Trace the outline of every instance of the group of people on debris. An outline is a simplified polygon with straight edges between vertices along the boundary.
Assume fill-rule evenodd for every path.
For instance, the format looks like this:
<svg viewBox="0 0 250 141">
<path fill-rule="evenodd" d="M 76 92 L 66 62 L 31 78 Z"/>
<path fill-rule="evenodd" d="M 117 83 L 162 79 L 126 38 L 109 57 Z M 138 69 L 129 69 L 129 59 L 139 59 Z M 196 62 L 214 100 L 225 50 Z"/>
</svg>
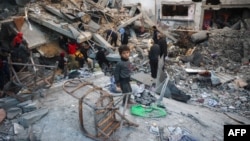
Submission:
<svg viewBox="0 0 250 141">
<path fill-rule="evenodd" d="M 157 30 L 156 26 L 154 26 L 152 27 L 153 31 L 153 39 L 151 41 L 151 46 L 148 55 L 150 67 L 151 73 L 151 77 L 155 79 L 156 77 L 157 79 L 158 63 L 160 58 L 163 58 L 164 61 L 167 54 L 167 46 L 166 37 L 164 37 L 164 35 Z"/>
<path fill-rule="evenodd" d="M 96 60 L 101 68 L 104 63 L 108 66 L 110 65 L 106 57 L 106 53 L 101 46 L 100 48 L 99 46 L 97 54 L 93 48 L 96 46 L 88 41 L 78 44 L 75 39 L 70 39 L 64 36 L 60 36 L 59 41 L 59 45 L 64 51 L 60 53 L 58 61 L 59 61 L 58 68 L 62 70 L 66 77 L 67 70 L 72 70 L 82 68 L 86 62 L 89 69 L 93 72 L 94 66 L 94 59 Z M 133 70 L 133 65 L 129 60 L 130 52 L 130 48 L 127 46 L 128 42 L 128 34 L 124 28 L 121 28 L 117 31 L 120 33 L 121 41 L 121 46 L 117 46 L 118 33 L 111 29 L 106 31 L 106 40 L 110 42 L 112 46 L 118 47 L 118 52 L 121 58 L 121 61 L 117 62 L 113 74 L 114 74 L 115 82 L 116 86 L 121 89 L 122 93 L 129 93 L 133 91 L 130 84 L 130 76 Z M 152 78 L 156 78 L 157 76 L 158 62 L 160 57 L 164 56 L 164 59 L 167 54 L 166 45 L 166 40 L 154 25 L 153 28 L 153 38 L 151 41 L 152 46 L 149 51 L 149 56 L 148 54 L 150 65 Z M 23 62 L 27 62 L 27 56 L 29 56 L 29 52 L 27 50 L 27 45 L 23 39 L 23 35 L 20 31 L 19 33 L 17 33 L 12 42 L 12 52 L 11 50 L 12 61 L 17 62 L 21 60 Z M 4 76 L 10 77 L 8 72 L 8 68 L 6 68 L 8 62 L 7 57 L 3 55 L 1 50 L 0 67 L 0 89 L 4 88 L 3 87 Z M 90 53 L 95 53 L 96 55 L 95 58 L 90 58 Z M 125 96 L 123 100 L 123 106 L 125 103 Z M 128 98 L 130 104 L 131 103 L 130 98 Z"/>
<path fill-rule="evenodd" d="M 96 57 L 91 59 L 89 55 L 94 52 L 94 49 L 95 45 L 91 44 L 89 41 L 79 44 L 74 40 L 61 36 L 59 40 L 59 44 L 61 48 L 65 51 L 60 54 L 58 68 L 66 71 L 65 68 L 65 64 L 67 64 L 67 69 L 70 70 L 82 68 L 84 63 L 88 64 L 89 69 L 94 70 L 93 59 L 95 59 L 98 63 L 101 68 L 104 62 L 108 67 L 110 65 L 109 62 L 106 57 L 106 53 L 103 49 L 102 47 L 98 47 L 98 53 L 97 51 L 95 56 Z M 121 39 L 121 46 L 118 47 L 117 44 L 118 34 L 114 29 L 110 29 L 106 31 L 106 40 L 111 43 L 111 45 L 118 48 L 118 51 L 121 58 L 121 61 L 117 62 L 113 74 L 114 74 L 115 82 L 116 86 L 120 89 L 121 89 L 122 93 L 129 93 L 133 90 L 132 89 L 130 85 L 130 76 L 133 70 L 133 68 L 132 64 L 129 60 L 130 54 L 130 48 L 127 46 L 128 42 L 128 35 L 125 29 L 121 28 L 117 31 L 120 33 Z M 125 103 L 125 96 L 123 100 L 123 106 Z M 65 59 L 66 53 L 67 55 L 67 59 Z M 129 103 L 131 103 L 130 98 L 127 99 L 129 99 Z"/>
<path fill-rule="evenodd" d="M 87 41 L 83 43 L 77 43 L 75 39 L 70 39 L 64 36 L 60 36 L 59 39 L 59 43 L 60 47 L 65 51 L 61 53 L 58 60 L 59 62 L 59 66 L 58 64 L 59 70 L 60 68 L 65 75 L 67 73 L 64 73 L 68 70 L 72 70 L 82 68 L 86 62 L 87 66 L 88 65 L 89 70 L 93 71 L 94 69 L 94 61 L 98 61 L 97 62 L 102 70 L 103 68 L 104 63 L 106 66 L 110 67 L 110 64 L 106 57 L 107 53 L 107 51 L 103 48 L 94 44 L 89 41 Z M 119 34 L 113 29 L 108 29 L 110 30 L 106 30 L 106 40 L 110 42 L 110 44 L 114 46 L 114 47 L 118 47 L 117 42 Z M 128 35 L 124 28 L 120 28 L 118 32 L 120 33 L 121 39 L 121 45 L 127 45 L 128 43 Z M 95 53 L 95 58 L 88 56 L 93 53 Z M 94 47 L 95 48 L 96 48 L 96 46 L 98 51 L 96 53 Z M 66 63 L 67 65 L 67 70 L 65 68 Z"/>
<path fill-rule="evenodd" d="M 103 63 L 107 63 L 105 64 L 109 65 L 109 63 L 106 58 L 106 53 L 103 49 L 102 47 L 98 47 L 94 44 L 92 44 L 89 42 L 77 43 L 76 40 L 72 39 L 69 39 L 63 36 L 60 36 L 59 43 L 60 46 L 64 51 L 60 53 L 59 60 L 58 68 L 62 70 L 63 73 L 66 73 L 67 70 L 76 70 L 80 68 L 84 67 L 84 64 L 87 64 L 88 68 L 92 73 L 94 69 L 94 61 L 93 59 L 97 60 L 98 64 L 102 69 Z M 90 56 L 92 53 L 96 53 L 95 58 L 94 58 Z M 97 47 L 98 51 L 97 54 L 94 49 L 96 47 Z M 67 68 L 66 66 L 67 64 Z"/>
</svg>

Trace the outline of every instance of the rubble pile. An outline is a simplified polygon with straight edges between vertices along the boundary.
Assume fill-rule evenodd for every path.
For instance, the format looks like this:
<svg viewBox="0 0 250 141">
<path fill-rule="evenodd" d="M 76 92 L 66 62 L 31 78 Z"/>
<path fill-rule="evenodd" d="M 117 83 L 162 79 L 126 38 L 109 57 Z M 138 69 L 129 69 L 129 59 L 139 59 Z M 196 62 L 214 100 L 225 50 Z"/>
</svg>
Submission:
<svg viewBox="0 0 250 141">
<path fill-rule="evenodd" d="M 49 111 L 47 108 L 43 108 L 39 103 L 40 102 L 32 100 L 32 96 L 36 95 L 34 94 L 26 94 L 20 93 L 19 96 L 23 97 L 23 101 L 18 101 L 17 99 L 9 97 L 4 98 L 0 99 L 0 106 L 4 109 L 0 109 L 0 117 L 1 121 L 0 130 L 0 138 L 4 140 L 31 140 L 35 139 L 36 140 L 40 140 L 40 134 L 42 134 L 34 130 L 32 130 L 32 125 L 46 115 Z"/>
<path fill-rule="evenodd" d="M 179 51 L 175 57 L 170 55 L 165 64 L 167 71 L 177 86 L 188 94 L 192 96 L 191 100 L 188 102 L 197 105 L 201 105 L 212 109 L 213 110 L 223 112 L 236 112 L 243 116 L 250 118 L 249 104 L 250 94 L 248 84 L 250 76 L 249 71 L 250 70 L 249 61 L 250 37 L 250 32 L 246 30 L 234 30 L 226 27 L 222 29 L 216 29 L 208 31 L 209 35 L 207 39 L 199 43 L 192 43 L 190 36 L 193 34 L 186 34 L 183 43 L 175 44 L 177 46 L 170 45 L 169 49 L 170 53 L 179 49 Z M 212 85 L 211 78 L 211 73 L 213 71 L 218 80 L 229 79 L 217 85 Z M 193 68 L 193 72 L 186 71 Z M 180 45 L 185 44 L 183 48 L 177 45 Z M 179 34 L 183 37 L 185 35 Z M 205 75 L 206 71 L 208 74 Z M 190 49 L 192 53 L 190 54 Z"/>
</svg>

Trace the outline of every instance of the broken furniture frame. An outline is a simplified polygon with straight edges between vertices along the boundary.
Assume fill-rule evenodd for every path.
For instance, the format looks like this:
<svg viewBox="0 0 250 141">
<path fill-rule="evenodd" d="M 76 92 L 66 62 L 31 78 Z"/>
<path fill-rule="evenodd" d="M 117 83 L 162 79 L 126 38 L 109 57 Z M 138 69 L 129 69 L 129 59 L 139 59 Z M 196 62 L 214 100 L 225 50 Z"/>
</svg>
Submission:
<svg viewBox="0 0 250 141">
<path fill-rule="evenodd" d="M 84 134 L 85 135 L 93 139 L 100 141 L 107 140 L 123 123 L 129 126 L 133 126 L 137 127 L 138 125 L 129 121 L 125 116 L 118 111 L 118 107 L 114 107 L 116 106 L 116 102 L 114 99 L 113 95 L 109 94 L 108 92 L 103 90 L 102 88 L 97 86 L 92 83 L 78 79 L 67 80 L 63 85 L 63 90 L 75 98 L 79 100 L 79 115 L 80 125 L 82 130 Z M 121 117 L 122 121 L 117 120 L 116 116 L 117 116 Z"/>
<path fill-rule="evenodd" d="M 48 88 L 52 86 L 57 68 L 58 64 L 58 62 L 56 62 L 56 64 L 54 66 L 46 65 L 35 64 L 33 59 L 30 55 L 29 60 L 30 58 L 30 62 L 24 63 L 16 62 L 12 62 L 9 56 L 8 61 L 10 71 L 11 79 L 10 81 L 16 84 L 16 85 L 24 87 L 30 90 L 31 92 L 36 90 L 40 88 Z M 17 71 L 13 68 L 16 66 L 21 66 L 21 70 Z M 48 70 L 49 71 L 44 71 L 46 70 L 44 69 Z M 48 69 L 45 68 L 50 68 Z"/>
</svg>

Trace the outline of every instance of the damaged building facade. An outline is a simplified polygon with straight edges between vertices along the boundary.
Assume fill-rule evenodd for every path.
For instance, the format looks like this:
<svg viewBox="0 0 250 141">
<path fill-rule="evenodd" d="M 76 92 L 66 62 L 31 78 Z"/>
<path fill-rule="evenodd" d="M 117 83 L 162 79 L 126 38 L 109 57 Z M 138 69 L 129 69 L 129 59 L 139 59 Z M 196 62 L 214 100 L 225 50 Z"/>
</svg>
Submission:
<svg viewBox="0 0 250 141">
<path fill-rule="evenodd" d="M 213 27 L 222 28 L 225 26 L 232 26 L 236 23 L 241 19 L 249 18 L 249 14 L 250 2 L 246 0 L 237 0 L 239 1 L 231 0 L 173 0 L 133 0 L 124 0 L 123 3 L 124 5 L 128 4 L 141 3 L 142 6 L 151 19 L 156 21 L 160 24 L 165 24 L 163 25 L 170 29 L 175 29 L 180 26 L 184 26 L 190 29 L 195 30 L 207 29 L 209 25 L 209 27 Z"/>
</svg>

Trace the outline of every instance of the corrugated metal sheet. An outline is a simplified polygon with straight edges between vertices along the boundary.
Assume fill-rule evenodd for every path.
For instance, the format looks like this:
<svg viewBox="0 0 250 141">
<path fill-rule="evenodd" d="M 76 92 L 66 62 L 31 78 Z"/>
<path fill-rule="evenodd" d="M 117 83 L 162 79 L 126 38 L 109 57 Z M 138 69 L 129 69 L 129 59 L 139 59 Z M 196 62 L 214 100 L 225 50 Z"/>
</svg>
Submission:
<svg viewBox="0 0 250 141">
<path fill-rule="evenodd" d="M 229 82 L 235 79 L 236 79 L 236 77 L 229 74 L 228 74 L 221 72 L 216 72 L 216 76 L 219 77 L 220 80 L 222 84 Z"/>
</svg>

